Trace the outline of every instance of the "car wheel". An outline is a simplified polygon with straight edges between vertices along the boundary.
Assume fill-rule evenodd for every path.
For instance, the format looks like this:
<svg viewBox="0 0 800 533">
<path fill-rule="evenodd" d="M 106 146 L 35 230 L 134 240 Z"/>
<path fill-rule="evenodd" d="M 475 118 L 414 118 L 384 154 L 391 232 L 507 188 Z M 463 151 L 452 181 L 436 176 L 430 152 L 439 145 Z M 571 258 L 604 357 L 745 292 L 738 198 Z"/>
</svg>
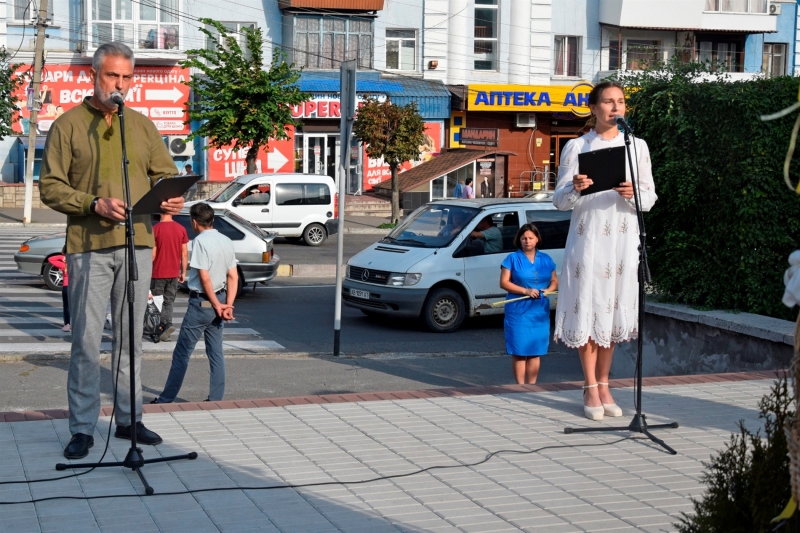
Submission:
<svg viewBox="0 0 800 533">
<path fill-rule="evenodd" d="M 423 308 L 423 313 L 422 317 L 427 327 L 434 332 L 452 332 L 457 330 L 460 326 L 465 318 L 466 310 L 463 299 L 458 292 L 451 289 L 441 288 L 435 290 L 429 295 Z"/>
<path fill-rule="evenodd" d="M 44 281 L 47 288 L 54 291 L 61 291 L 63 284 L 63 272 L 48 262 L 45 266 L 43 273 Z"/>
<path fill-rule="evenodd" d="M 324 243 L 327 237 L 326 230 L 319 224 L 309 224 L 305 229 L 303 233 L 303 238 L 306 244 L 310 246 L 319 246 Z"/>
</svg>

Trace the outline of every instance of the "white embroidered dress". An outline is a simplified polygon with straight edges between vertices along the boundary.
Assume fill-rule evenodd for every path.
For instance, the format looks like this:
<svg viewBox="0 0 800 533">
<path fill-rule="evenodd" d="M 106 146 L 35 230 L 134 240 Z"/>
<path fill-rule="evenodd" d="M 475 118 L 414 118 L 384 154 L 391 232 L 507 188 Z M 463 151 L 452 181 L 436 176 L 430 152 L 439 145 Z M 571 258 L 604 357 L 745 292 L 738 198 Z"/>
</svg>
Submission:
<svg viewBox="0 0 800 533">
<path fill-rule="evenodd" d="M 626 200 L 615 191 L 610 190 L 581 197 L 573 187 L 572 178 L 579 171 L 578 154 L 591 151 L 625 145 L 621 131 L 614 139 L 604 140 L 593 130 L 583 136 L 569 141 L 565 146 L 561 155 L 557 184 L 553 202 L 558 210 L 573 210 L 560 278 L 554 338 L 573 348 L 586 344 L 591 337 L 601 347 L 638 338 L 638 227 L 634 199 Z M 640 200 L 644 211 L 649 211 L 657 199 L 653 180 L 649 150 L 644 140 L 635 139 L 634 161 L 638 166 Z M 627 162 L 625 172 L 629 175 Z"/>
</svg>

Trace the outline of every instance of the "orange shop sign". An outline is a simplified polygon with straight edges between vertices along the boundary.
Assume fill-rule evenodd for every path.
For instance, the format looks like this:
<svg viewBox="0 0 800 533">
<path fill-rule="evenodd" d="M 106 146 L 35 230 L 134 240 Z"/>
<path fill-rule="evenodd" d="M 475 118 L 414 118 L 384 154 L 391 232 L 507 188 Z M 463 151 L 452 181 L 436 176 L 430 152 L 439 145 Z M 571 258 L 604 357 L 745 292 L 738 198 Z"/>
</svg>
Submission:
<svg viewBox="0 0 800 533">
<path fill-rule="evenodd" d="M 150 118 L 162 134 L 189 134 L 189 127 L 183 123 L 188 119 L 185 104 L 189 99 L 190 88 L 183 84 L 190 76 L 188 68 L 161 66 L 144 66 L 136 65 L 130 90 L 126 97 L 126 105 Z M 93 86 L 90 76 L 90 65 L 51 65 L 47 64 L 43 73 L 39 96 L 42 106 L 38 116 L 38 133 L 45 134 L 56 118 L 73 107 L 80 105 L 85 97 L 93 95 Z M 15 74 L 24 78 L 25 84 L 14 94 L 20 113 L 20 120 L 13 125 L 14 130 L 27 135 L 30 123 L 30 112 L 26 109 L 27 91 L 30 81 L 30 74 L 27 69 L 21 69 Z"/>
<path fill-rule="evenodd" d="M 247 148 L 235 150 L 231 147 L 216 148 L 210 145 L 207 151 L 208 155 L 206 179 L 213 181 L 228 181 L 247 173 L 246 164 Z M 294 172 L 294 133 L 293 128 L 289 126 L 287 130 L 290 139 L 281 141 L 269 140 L 269 147 L 261 146 L 256 161 L 256 173 Z"/>
</svg>

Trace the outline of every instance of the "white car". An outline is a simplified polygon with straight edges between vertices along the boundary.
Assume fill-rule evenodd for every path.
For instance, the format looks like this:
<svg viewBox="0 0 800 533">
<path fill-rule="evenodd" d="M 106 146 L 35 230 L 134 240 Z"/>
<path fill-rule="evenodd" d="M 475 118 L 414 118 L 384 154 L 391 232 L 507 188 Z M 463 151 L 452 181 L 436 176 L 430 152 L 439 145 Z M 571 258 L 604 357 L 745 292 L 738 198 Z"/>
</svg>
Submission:
<svg viewBox="0 0 800 533">
<path fill-rule="evenodd" d="M 202 200 L 216 210 L 230 210 L 257 226 L 280 236 L 298 240 L 302 238 L 309 246 L 318 246 L 324 243 L 328 236 L 336 233 L 338 226 L 338 195 L 334 190 L 334 182 L 329 176 L 312 174 L 279 174 L 249 174 L 238 177 L 207 200 Z M 187 207 L 198 202 L 186 202 Z"/>
<path fill-rule="evenodd" d="M 417 209 L 386 237 L 348 260 L 342 295 L 345 305 L 360 309 L 366 314 L 420 316 L 431 331 L 448 332 L 458 330 L 465 317 L 503 313 L 503 306 L 492 307 L 492 303 L 504 300 L 508 294 L 499 287 L 500 265 L 510 252 L 517 251 L 512 242 L 521 224 L 532 223 L 541 231 L 542 241 L 538 248 L 551 256 L 560 272 L 564 249 L 569 229 L 571 213 L 555 210 L 549 194 L 533 199 L 456 199 L 435 201 Z M 469 235 L 478 223 L 489 215 L 503 237 L 503 251 L 487 254 L 471 245 Z M 551 307 L 556 299 L 551 298 Z"/>
</svg>

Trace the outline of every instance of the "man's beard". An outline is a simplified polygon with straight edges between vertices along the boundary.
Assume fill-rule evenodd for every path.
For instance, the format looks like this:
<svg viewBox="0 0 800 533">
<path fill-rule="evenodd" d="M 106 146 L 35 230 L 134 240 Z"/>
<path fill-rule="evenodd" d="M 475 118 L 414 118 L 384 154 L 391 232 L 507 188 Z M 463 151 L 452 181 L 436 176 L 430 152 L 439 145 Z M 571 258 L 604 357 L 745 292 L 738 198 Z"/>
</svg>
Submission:
<svg viewBox="0 0 800 533">
<path fill-rule="evenodd" d="M 112 92 L 108 92 L 98 88 L 95 88 L 94 97 L 104 106 L 112 110 L 116 110 L 118 106 L 111 98 Z"/>
</svg>

